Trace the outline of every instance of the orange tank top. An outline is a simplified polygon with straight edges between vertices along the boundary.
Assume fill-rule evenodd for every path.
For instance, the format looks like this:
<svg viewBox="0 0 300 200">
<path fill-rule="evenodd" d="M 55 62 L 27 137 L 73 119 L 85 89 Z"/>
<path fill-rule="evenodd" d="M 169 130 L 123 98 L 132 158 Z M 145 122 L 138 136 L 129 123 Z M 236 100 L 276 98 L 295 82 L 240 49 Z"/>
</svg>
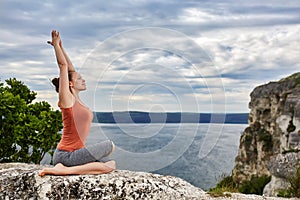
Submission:
<svg viewBox="0 0 300 200">
<path fill-rule="evenodd" d="M 93 113 L 87 107 L 83 105 L 77 100 L 76 100 L 73 106 L 69 108 L 61 108 L 62 114 L 63 125 L 64 125 L 62 138 L 57 147 L 60 150 L 71 152 L 78 149 L 83 148 L 85 145 L 86 139 L 89 133 L 91 124 L 93 117 Z"/>
</svg>

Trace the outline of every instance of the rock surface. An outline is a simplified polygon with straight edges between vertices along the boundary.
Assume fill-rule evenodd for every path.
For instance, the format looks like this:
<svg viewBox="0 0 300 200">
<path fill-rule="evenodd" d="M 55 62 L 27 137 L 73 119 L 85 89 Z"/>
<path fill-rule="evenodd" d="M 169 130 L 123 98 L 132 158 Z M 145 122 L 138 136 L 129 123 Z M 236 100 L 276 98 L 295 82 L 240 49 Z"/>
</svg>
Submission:
<svg viewBox="0 0 300 200">
<path fill-rule="evenodd" d="M 235 193 L 229 195 L 232 197 L 222 197 L 214 198 L 202 190 L 193 186 L 180 178 L 169 176 L 164 176 L 150 173 L 140 172 L 135 172 L 123 170 L 118 170 L 109 174 L 97 175 L 63 176 L 52 176 L 38 177 L 38 171 L 44 166 L 18 163 L 6 163 L 0 165 L 0 199 L 76 199 L 161 199 L 177 199 L 190 199 L 205 200 L 216 199 L 220 200 L 224 199 L 239 200 L 283 200 L 283 198 L 265 197 L 254 195 L 246 195 Z"/>
<path fill-rule="evenodd" d="M 234 180 L 240 183 L 250 180 L 251 176 L 271 176 L 271 182 L 265 188 L 264 195 L 277 196 L 278 191 L 282 189 L 286 189 L 288 185 L 287 177 L 295 174 L 297 168 L 300 167 L 300 105 L 300 73 L 296 73 L 288 77 L 277 82 L 271 82 L 267 84 L 256 87 L 251 94 L 251 100 L 249 104 L 250 112 L 248 121 L 249 125 L 244 131 L 240 139 L 240 145 L 238 155 L 235 162 L 235 166 L 233 170 L 233 176 Z"/>
</svg>

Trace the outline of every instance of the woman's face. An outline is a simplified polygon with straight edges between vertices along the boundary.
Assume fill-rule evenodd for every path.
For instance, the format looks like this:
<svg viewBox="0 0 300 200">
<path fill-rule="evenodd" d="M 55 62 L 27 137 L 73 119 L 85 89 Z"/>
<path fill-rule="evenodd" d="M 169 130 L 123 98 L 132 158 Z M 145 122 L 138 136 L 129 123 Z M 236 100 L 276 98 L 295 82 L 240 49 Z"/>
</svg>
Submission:
<svg viewBox="0 0 300 200">
<path fill-rule="evenodd" d="M 83 91 L 86 90 L 86 86 L 85 81 L 79 73 L 75 72 L 72 75 L 72 79 L 71 83 L 72 83 L 74 89 L 79 91 Z"/>
</svg>

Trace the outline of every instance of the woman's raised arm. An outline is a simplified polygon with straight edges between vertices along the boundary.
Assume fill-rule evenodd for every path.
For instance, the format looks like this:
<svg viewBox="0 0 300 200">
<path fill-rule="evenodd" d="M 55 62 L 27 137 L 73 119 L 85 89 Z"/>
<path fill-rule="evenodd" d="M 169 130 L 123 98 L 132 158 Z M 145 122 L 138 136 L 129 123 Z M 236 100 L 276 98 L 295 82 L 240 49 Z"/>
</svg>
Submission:
<svg viewBox="0 0 300 200">
<path fill-rule="evenodd" d="M 61 41 L 60 37 L 59 32 L 58 32 L 54 30 L 52 32 L 52 41 L 47 43 L 51 44 L 54 48 L 57 61 L 60 70 L 59 85 L 59 101 L 61 106 L 64 107 L 69 107 L 73 105 L 73 98 L 72 94 L 69 89 L 70 85 L 70 81 L 68 77 L 69 70 L 69 66 L 66 58 L 65 57 L 64 53 L 60 45 Z"/>
<path fill-rule="evenodd" d="M 60 39 L 60 44 L 59 44 L 61 48 L 65 58 L 68 64 L 68 71 L 70 72 L 74 72 L 75 70 L 75 69 L 69 57 L 63 47 L 62 42 Z"/>
<path fill-rule="evenodd" d="M 75 70 L 75 69 L 71 61 L 64 48 L 63 47 L 61 38 L 60 37 L 59 45 L 62 51 L 68 65 L 68 71 L 70 72 L 74 72 Z M 47 42 L 52 45 L 53 46 L 54 46 L 53 42 L 49 41 Z M 60 35 L 58 31 L 59 37 Z"/>
</svg>

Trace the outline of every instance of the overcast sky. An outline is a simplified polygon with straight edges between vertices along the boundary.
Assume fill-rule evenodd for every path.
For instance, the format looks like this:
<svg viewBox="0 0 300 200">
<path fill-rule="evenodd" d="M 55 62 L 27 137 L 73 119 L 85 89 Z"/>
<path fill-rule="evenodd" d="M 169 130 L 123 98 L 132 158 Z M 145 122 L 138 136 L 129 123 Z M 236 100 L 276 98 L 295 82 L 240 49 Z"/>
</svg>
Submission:
<svg viewBox="0 0 300 200">
<path fill-rule="evenodd" d="M 64 46 L 75 66 L 86 80 L 89 89 L 81 94 L 81 99 L 94 111 L 116 111 L 131 110 L 159 112 L 249 112 L 250 93 L 256 86 L 280 79 L 299 71 L 300 67 L 300 1 L 259 0 L 247 1 L 210 1 L 173 1 L 169 0 L 161 1 L 132 0 L 116 1 L 35 1 L 31 0 L 23 1 L 6 0 L 0 2 L 0 24 L 1 28 L 0 47 L 0 57 L 1 81 L 13 77 L 24 82 L 32 90 L 37 92 L 38 101 L 46 100 L 57 110 L 57 95 L 49 80 L 59 75 L 53 48 L 45 43 L 49 39 L 52 28 L 60 31 Z"/>
</svg>

